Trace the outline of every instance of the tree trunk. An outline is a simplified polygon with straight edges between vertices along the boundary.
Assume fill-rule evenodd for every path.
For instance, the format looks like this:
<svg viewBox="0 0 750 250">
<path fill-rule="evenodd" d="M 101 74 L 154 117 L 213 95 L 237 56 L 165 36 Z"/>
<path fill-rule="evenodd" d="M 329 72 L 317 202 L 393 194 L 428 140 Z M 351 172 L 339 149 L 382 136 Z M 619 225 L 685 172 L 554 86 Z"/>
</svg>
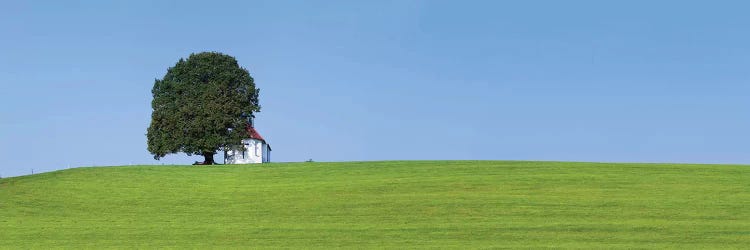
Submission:
<svg viewBox="0 0 750 250">
<path fill-rule="evenodd" d="M 215 163 L 214 160 L 214 153 L 212 152 L 205 152 L 203 153 L 204 159 L 203 165 L 212 165 Z"/>
</svg>

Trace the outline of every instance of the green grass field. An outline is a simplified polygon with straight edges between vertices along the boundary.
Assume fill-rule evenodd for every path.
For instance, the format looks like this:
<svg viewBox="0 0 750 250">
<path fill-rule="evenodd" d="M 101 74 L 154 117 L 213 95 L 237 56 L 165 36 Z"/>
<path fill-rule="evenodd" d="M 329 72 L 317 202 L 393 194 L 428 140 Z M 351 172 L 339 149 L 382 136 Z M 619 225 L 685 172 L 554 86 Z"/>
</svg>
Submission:
<svg viewBox="0 0 750 250">
<path fill-rule="evenodd" d="M 411 248 L 420 247 L 453 248 L 742 248 L 750 247 L 750 166 L 726 165 L 636 164 L 480 161 L 395 161 L 389 162 L 294 163 L 235 166 L 140 166 L 79 168 L 0 180 L 0 248 L 152 248 L 156 247 L 193 248 Z"/>
</svg>

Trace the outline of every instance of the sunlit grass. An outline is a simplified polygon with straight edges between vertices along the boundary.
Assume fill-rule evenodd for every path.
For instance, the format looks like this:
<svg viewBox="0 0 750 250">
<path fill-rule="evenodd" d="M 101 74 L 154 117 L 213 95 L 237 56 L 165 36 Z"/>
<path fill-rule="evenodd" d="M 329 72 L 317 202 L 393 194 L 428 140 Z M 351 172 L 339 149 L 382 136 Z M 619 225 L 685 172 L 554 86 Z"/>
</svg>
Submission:
<svg viewBox="0 0 750 250">
<path fill-rule="evenodd" d="M 73 248 L 132 247 L 221 248 L 231 247 L 348 248 L 401 248 L 426 247 L 449 248 L 522 247 L 623 248 L 742 248 L 750 245 L 750 166 L 712 165 L 630 164 L 482 161 L 394 161 L 390 162 L 285 163 L 236 166 L 143 166 L 80 168 L 0 180 L 0 248 Z"/>
</svg>

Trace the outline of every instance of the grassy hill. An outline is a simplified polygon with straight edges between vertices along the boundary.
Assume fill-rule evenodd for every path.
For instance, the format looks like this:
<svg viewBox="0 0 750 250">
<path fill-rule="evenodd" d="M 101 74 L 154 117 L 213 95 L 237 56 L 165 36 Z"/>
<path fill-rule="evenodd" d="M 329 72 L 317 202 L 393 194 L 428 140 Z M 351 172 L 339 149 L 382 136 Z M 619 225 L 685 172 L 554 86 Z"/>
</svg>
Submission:
<svg viewBox="0 0 750 250">
<path fill-rule="evenodd" d="M 151 248 L 155 247 L 202 248 L 210 247 L 373 248 L 433 247 L 446 248 L 503 247 L 666 248 L 742 248 L 750 246 L 750 166 L 709 165 L 636 164 L 477 161 L 302 163 L 276 163 L 260 165 L 203 167 L 183 166 L 143 166 L 80 168 L 0 180 L 0 248 L 101 247 Z"/>
</svg>

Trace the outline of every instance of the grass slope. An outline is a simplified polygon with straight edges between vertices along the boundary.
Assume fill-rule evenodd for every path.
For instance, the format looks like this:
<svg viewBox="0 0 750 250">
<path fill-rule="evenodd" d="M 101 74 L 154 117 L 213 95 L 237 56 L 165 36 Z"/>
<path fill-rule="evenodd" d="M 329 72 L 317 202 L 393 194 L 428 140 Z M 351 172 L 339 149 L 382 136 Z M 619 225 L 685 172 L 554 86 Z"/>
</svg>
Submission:
<svg viewBox="0 0 750 250">
<path fill-rule="evenodd" d="M 360 247 L 386 248 L 417 247 L 462 248 L 487 247 L 680 248 L 742 248 L 750 246 L 750 166 L 712 165 L 628 164 L 480 161 L 431 161 L 395 162 L 302 163 L 278 163 L 248 166 L 195 167 L 189 166 L 144 166 L 81 168 L 0 180 L 0 248 L 33 248 L 68 247 L 72 248 L 133 247 L 221 248 L 230 247 L 351 248 Z"/>
</svg>

